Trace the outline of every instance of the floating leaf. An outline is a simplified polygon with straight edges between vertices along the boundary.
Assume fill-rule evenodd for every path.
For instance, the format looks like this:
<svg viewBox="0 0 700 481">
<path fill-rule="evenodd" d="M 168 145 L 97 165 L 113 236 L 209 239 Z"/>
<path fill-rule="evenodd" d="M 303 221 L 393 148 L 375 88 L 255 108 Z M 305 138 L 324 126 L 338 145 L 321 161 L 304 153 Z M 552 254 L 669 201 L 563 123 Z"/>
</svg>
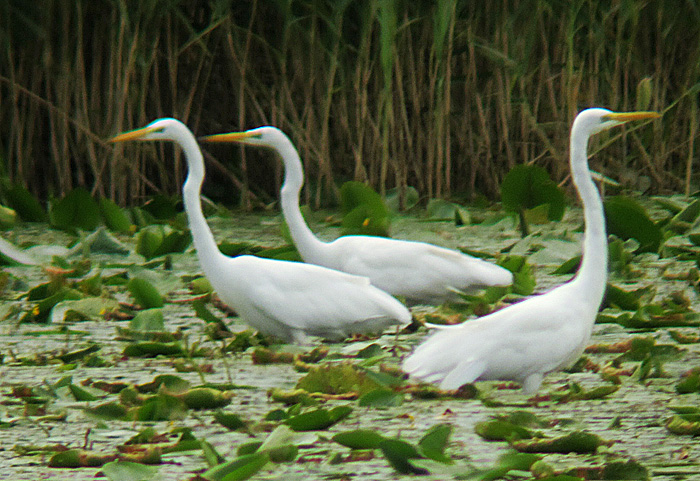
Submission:
<svg viewBox="0 0 700 481">
<path fill-rule="evenodd" d="M 399 406 L 403 403 L 403 394 L 395 392 L 391 390 L 383 388 L 379 388 L 362 395 L 358 400 L 358 405 L 364 407 L 371 407 L 380 409 Z"/>
<path fill-rule="evenodd" d="M 242 481 L 251 477 L 266 465 L 270 461 L 269 456 L 266 452 L 260 452 L 247 455 L 240 456 L 233 460 L 213 467 L 201 474 L 204 479 L 212 481 Z"/>
<path fill-rule="evenodd" d="M 177 397 L 161 392 L 146 398 L 142 404 L 134 410 L 130 411 L 129 415 L 133 420 L 142 422 L 155 421 L 168 421 L 185 418 L 187 409 L 183 401 Z"/>
<path fill-rule="evenodd" d="M 150 308 L 152 309 L 147 309 L 137 312 L 133 319 L 129 323 L 129 329 L 140 332 L 161 332 L 165 331 L 165 323 L 162 308 Z"/>
<path fill-rule="evenodd" d="M 102 467 L 102 473 L 111 481 L 146 481 L 151 479 L 157 474 L 158 468 L 154 466 L 149 466 L 139 463 L 117 460 L 104 464 Z"/>
<path fill-rule="evenodd" d="M 352 449 L 374 449 L 378 448 L 381 441 L 386 439 L 374 429 L 360 429 L 356 430 L 335 434 L 332 439 L 336 442 Z"/>
<path fill-rule="evenodd" d="M 86 412 L 90 415 L 97 418 L 107 420 L 115 420 L 124 419 L 128 411 L 126 407 L 119 403 L 115 402 L 108 402 L 86 409 Z"/>
<path fill-rule="evenodd" d="M 444 452 L 447 446 L 453 427 L 451 424 L 437 424 L 428 429 L 428 430 L 420 440 L 418 444 L 421 453 L 426 457 L 442 463 L 450 464 L 453 463 L 452 459 L 446 456 Z"/>
<path fill-rule="evenodd" d="M 164 302 L 162 296 L 154 286 L 147 280 L 139 277 L 136 277 L 129 280 L 127 288 L 135 300 L 137 304 L 146 309 L 164 307 Z"/>
<path fill-rule="evenodd" d="M 346 417 L 352 412 L 352 408 L 348 406 L 338 406 L 330 410 L 322 408 L 310 411 L 291 417 L 284 421 L 293 431 L 303 431 L 322 430 L 327 428 Z"/>
<path fill-rule="evenodd" d="M 65 363 L 72 363 L 100 350 L 102 347 L 96 344 L 93 344 L 88 347 L 66 353 L 56 357 Z"/>
<path fill-rule="evenodd" d="M 416 447 L 400 439 L 383 439 L 379 444 L 379 448 L 392 467 L 400 474 L 428 474 L 428 470 L 416 466 L 409 461 L 412 459 L 417 459 L 422 457 Z"/>
<path fill-rule="evenodd" d="M 490 420 L 475 424 L 475 430 L 476 434 L 489 441 L 503 441 L 523 439 L 529 439 L 533 438 L 534 434 L 531 430 L 508 421 L 502 420 Z"/>
<path fill-rule="evenodd" d="M 94 467 L 99 467 L 108 462 L 112 461 L 116 458 L 116 454 L 100 454 L 90 451 L 79 449 L 73 449 L 67 451 L 59 452 L 53 455 L 48 462 L 48 467 L 65 468 Z"/>
<path fill-rule="evenodd" d="M 689 420 L 683 415 L 674 415 L 666 421 L 665 426 L 668 431 L 674 434 L 681 435 L 688 435 L 695 436 L 700 435 L 700 419 Z"/>
<path fill-rule="evenodd" d="M 651 220 L 642 206 L 631 198 L 622 196 L 608 197 L 604 203 L 606 222 L 608 232 L 622 239 L 634 238 L 640 243 L 639 252 L 658 252 L 663 236 L 661 229 Z"/>
<path fill-rule="evenodd" d="M 314 393 L 319 392 L 327 394 L 342 394 L 354 392 L 360 396 L 378 388 L 383 387 L 377 381 L 369 377 L 366 371 L 362 370 L 353 364 L 348 362 L 334 364 L 324 364 L 319 366 L 315 366 L 303 377 L 298 381 L 296 387 L 305 390 L 310 393 Z"/>
<path fill-rule="evenodd" d="M 100 220 L 100 213 L 98 204 L 92 197 L 88 191 L 81 187 L 78 187 L 66 195 L 64 198 L 53 203 L 50 210 L 50 217 L 52 225 L 58 228 L 70 230 L 77 229 L 92 231 L 98 227 Z"/>
<path fill-rule="evenodd" d="M 510 441 L 511 446 L 520 452 L 535 453 L 560 453 L 564 454 L 572 452 L 582 454 L 591 453 L 595 453 L 598 447 L 611 444 L 594 434 L 581 431 L 575 431 L 566 435 L 557 438 L 545 439 L 540 438 L 519 440 Z"/>
<path fill-rule="evenodd" d="M 503 478 L 511 471 L 529 472 L 536 463 L 540 462 L 542 458 L 535 454 L 525 453 L 521 453 L 513 451 L 501 455 L 496 462 L 496 465 L 492 468 L 484 470 L 475 470 L 470 473 L 460 476 L 456 479 L 471 479 L 481 481 L 489 481 Z M 582 481 L 580 478 L 575 478 L 573 481 Z M 538 478 L 539 479 L 551 479 L 549 478 Z M 572 481 L 567 479 L 562 481 Z M 554 481 L 553 477 L 550 481 Z"/>
<path fill-rule="evenodd" d="M 162 225 L 158 224 L 145 227 L 141 229 L 137 237 L 137 241 L 136 252 L 142 255 L 148 260 L 170 253 L 177 253 L 182 252 L 188 247 L 191 242 L 191 236 L 189 232 L 184 232 L 176 230 L 166 225 Z"/>
<path fill-rule="evenodd" d="M 247 426 L 247 424 L 241 417 L 234 413 L 217 410 L 214 415 L 215 421 L 230 430 L 237 430 L 243 428 Z"/>
<path fill-rule="evenodd" d="M 197 388 L 192 388 L 178 396 L 185 404 L 189 409 L 213 409 L 223 407 L 229 404 L 232 398 L 232 394 L 227 391 L 222 391 L 210 388 L 202 387 Z"/>
<path fill-rule="evenodd" d="M 185 356 L 185 351 L 179 342 L 170 342 L 166 343 L 162 342 L 143 341 L 130 344 L 123 350 L 123 355 L 130 357 L 155 357 L 159 355 L 172 356 Z"/>
</svg>

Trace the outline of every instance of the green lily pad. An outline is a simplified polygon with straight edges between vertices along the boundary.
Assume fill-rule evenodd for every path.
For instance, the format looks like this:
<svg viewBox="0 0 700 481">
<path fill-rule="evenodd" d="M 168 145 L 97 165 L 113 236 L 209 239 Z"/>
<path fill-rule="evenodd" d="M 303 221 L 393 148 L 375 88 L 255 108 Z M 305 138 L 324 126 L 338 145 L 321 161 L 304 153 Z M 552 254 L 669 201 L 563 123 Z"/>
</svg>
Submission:
<svg viewBox="0 0 700 481">
<path fill-rule="evenodd" d="M 66 195 L 64 198 L 52 203 L 49 215 L 52 225 L 58 228 L 68 230 L 81 229 L 87 231 L 91 231 L 97 228 L 100 222 L 100 211 L 97 203 L 86 189 L 78 187 Z"/>
<path fill-rule="evenodd" d="M 581 431 L 575 431 L 566 435 L 555 438 L 544 439 L 540 438 L 517 440 L 510 441 L 511 446 L 520 452 L 535 453 L 577 453 L 581 454 L 594 453 L 599 446 L 611 444 L 594 434 Z"/>
<path fill-rule="evenodd" d="M 101 472 L 111 481 L 147 481 L 156 476 L 158 469 L 156 466 L 150 466 L 139 463 L 117 460 L 102 465 Z"/>
<path fill-rule="evenodd" d="M 503 205 L 506 210 L 514 212 L 525 211 L 543 205 L 547 205 L 546 217 L 551 221 L 561 221 L 565 210 L 566 202 L 564 193 L 550 177 L 548 172 L 544 168 L 534 165 L 517 165 L 510 170 L 501 183 L 501 196 Z"/>
<path fill-rule="evenodd" d="M 343 184 L 340 191 L 341 209 L 343 213 L 342 228 L 342 235 L 354 235 L 352 234 L 387 236 L 389 232 L 390 214 L 380 195 L 365 183 L 350 181 Z"/>
<path fill-rule="evenodd" d="M 124 210 L 111 200 L 106 198 L 100 198 L 99 203 L 99 207 L 101 214 L 106 226 L 112 231 L 126 234 L 131 232 L 134 227 Z"/>
<path fill-rule="evenodd" d="M 344 432 L 334 435 L 332 439 L 336 442 L 351 449 L 378 449 L 381 441 L 386 439 L 374 429 L 359 429 L 357 430 Z"/>
<path fill-rule="evenodd" d="M 295 431 L 306 431 L 323 430 L 331 426 L 349 415 L 353 409 L 348 406 L 338 406 L 329 410 L 321 408 L 310 411 L 293 416 L 283 422 Z"/>
<path fill-rule="evenodd" d="M 128 280 L 127 288 L 136 301 L 141 307 L 147 309 L 156 308 L 160 308 L 164 306 L 164 301 L 161 295 L 158 291 L 148 280 L 138 277 Z"/>
<path fill-rule="evenodd" d="M 620 196 L 616 196 L 607 198 L 604 203 L 605 214 L 608 233 L 612 234 L 623 239 L 635 238 L 640 244 L 638 252 L 657 252 L 663 239 L 663 234 L 661 230 L 649 217 L 645 210 L 639 203 L 628 197 Z"/>
</svg>

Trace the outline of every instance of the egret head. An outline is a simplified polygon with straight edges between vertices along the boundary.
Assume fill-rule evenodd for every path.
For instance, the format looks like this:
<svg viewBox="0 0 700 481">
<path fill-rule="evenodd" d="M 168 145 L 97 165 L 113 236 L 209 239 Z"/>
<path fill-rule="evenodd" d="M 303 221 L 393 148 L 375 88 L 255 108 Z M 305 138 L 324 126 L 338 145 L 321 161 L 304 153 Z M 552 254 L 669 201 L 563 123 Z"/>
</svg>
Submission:
<svg viewBox="0 0 700 481">
<path fill-rule="evenodd" d="M 629 121 L 636 120 L 650 119 L 660 117 L 660 113 L 647 111 L 631 112 L 613 112 L 609 110 L 601 108 L 590 108 L 579 113 L 575 119 L 572 131 L 582 129 L 589 132 L 589 136 Z"/>
<path fill-rule="evenodd" d="M 134 130 L 122 133 L 108 140 L 113 143 L 136 140 L 146 141 L 161 140 L 168 140 L 173 141 L 178 139 L 183 128 L 188 129 L 180 121 L 172 118 L 162 118 L 154 121 L 144 127 Z"/>
<path fill-rule="evenodd" d="M 269 126 L 265 126 L 241 132 L 235 132 L 211 135 L 198 138 L 203 142 L 234 142 L 257 146 L 275 147 L 289 142 L 288 137 L 280 130 L 275 127 Z"/>
</svg>

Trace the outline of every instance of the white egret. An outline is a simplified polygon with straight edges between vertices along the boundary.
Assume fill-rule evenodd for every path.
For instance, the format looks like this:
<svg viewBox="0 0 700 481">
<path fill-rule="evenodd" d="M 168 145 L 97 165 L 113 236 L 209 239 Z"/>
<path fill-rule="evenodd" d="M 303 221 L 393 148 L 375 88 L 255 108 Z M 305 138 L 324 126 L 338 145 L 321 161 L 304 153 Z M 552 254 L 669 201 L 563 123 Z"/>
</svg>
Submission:
<svg viewBox="0 0 700 481">
<path fill-rule="evenodd" d="M 512 283 L 512 273 L 506 269 L 483 260 L 469 256 L 457 251 L 422 242 L 391 239 L 373 236 L 355 235 L 342 236 L 331 242 L 323 242 L 314 235 L 304 220 L 299 207 L 299 194 L 303 184 L 303 170 L 299 155 L 290 139 L 279 129 L 268 125 L 247 131 L 207 136 L 199 139 L 208 142 L 239 142 L 245 144 L 272 148 L 281 156 L 285 169 L 285 180 L 281 192 L 281 204 L 284 217 L 298 251 L 304 261 L 353 274 L 368 277 L 373 285 L 393 295 L 405 297 L 409 301 L 436 303 L 458 298 L 453 290 L 467 291 L 479 287 L 508 285 Z"/>
<path fill-rule="evenodd" d="M 615 113 L 605 109 L 595 108 L 580 112 L 572 125 L 570 140 L 570 165 L 573 181 L 582 201 L 585 224 L 582 261 L 579 270 L 572 280 L 541 295 L 535 296 L 483 317 L 455 326 L 432 326 L 438 329 L 403 362 L 403 369 L 412 376 L 431 382 L 439 382 L 442 389 L 457 389 L 463 384 L 481 380 L 512 380 L 521 383 L 524 394 L 534 394 L 539 388 L 546 373 L 569 367 L 580 357 L 589 339 L 606 288 L 608 248 L 602 200 L 591 178 L 587 158 L 587 143 L 591 135 L 628 121 L 658 117 L 656 112 Z"/>
<path fill-rule="evenodd" d="M 200 194 L 205 172 L 203 158 L 195 137 L 183 123 L 174 119 L 159 119 L 140 129 L 123 133 L 112 138 L 111 142 L 135 140 L 169 140 L 179 145 L 184 152 L 188 166 L 188 176 L 183 187 L 183 200 L 195 246 L 202 269 L 220 298 L 252 326 L 260 331 L 288 341 L 304 342 L 309 334 L 339 340 L 354 333 L 375 332 L 393 324 L 405 325 L 411 321 L 411 315 L 404 305 L 386 293 L 371 285 L 368 279 L 313 265 L 247 256 L 229 257 L 221 253 L 202 212 Z"/>
</svg>

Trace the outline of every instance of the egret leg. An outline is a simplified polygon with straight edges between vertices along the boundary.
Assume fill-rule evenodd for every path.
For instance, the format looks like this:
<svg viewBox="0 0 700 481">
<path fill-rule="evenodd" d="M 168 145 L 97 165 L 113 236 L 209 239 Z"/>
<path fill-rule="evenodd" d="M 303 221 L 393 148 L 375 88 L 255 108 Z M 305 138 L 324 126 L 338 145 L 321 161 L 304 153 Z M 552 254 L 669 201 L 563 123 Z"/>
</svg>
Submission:
<svg viewBox="0 0 700 481">
<path fill-rule="evenodd" d="M 522 388 L 523 394 L 528 395 L 532 395 L 536 393 L 539 389 L 543 380 L 543 373 L 532 373 L 526 378 L 522 384 Z"/>
</svg>

